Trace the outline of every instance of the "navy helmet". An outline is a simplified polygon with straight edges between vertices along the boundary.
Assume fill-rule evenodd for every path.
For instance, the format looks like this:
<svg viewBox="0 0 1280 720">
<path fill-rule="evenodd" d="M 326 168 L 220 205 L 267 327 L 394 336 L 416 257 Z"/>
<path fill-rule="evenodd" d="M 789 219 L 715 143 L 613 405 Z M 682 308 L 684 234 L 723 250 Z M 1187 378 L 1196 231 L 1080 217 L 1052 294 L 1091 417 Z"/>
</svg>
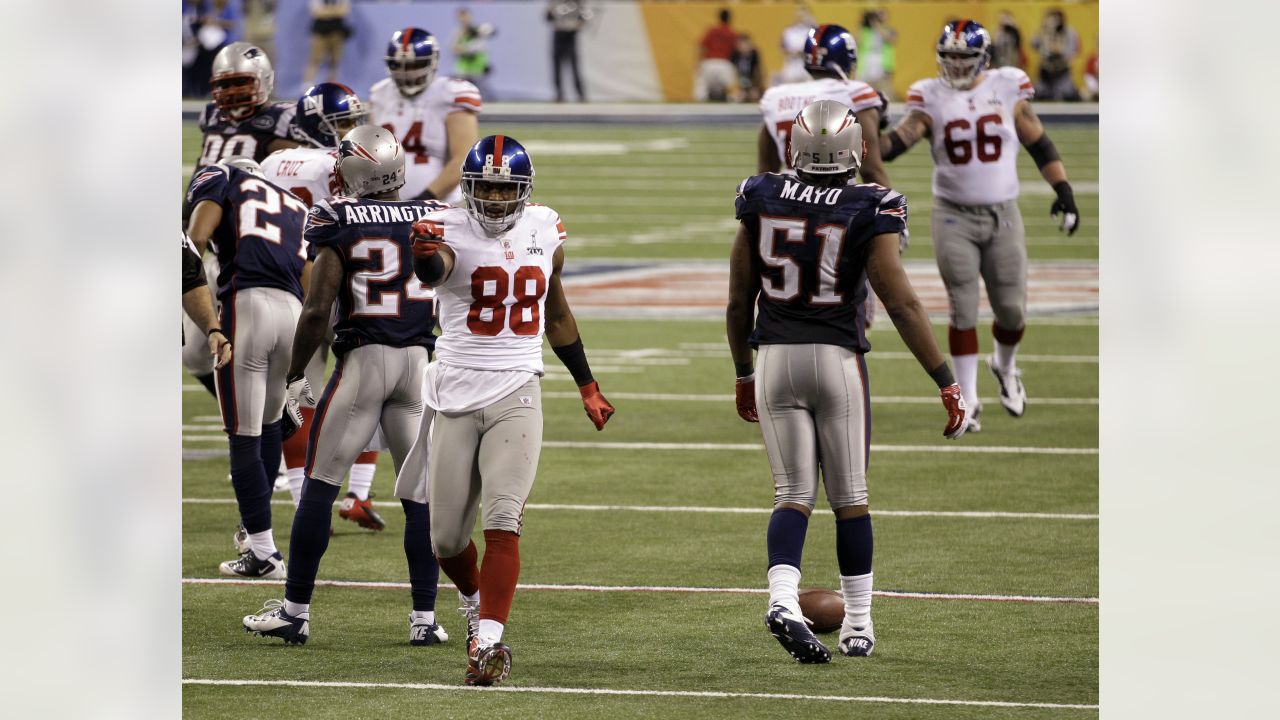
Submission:
<svg viewBox="0 0 1280 720">
<path fill-rule="evenodd" d="M 352 89 L 340 83 L 319 83 L 306 91 L 297 102 L 294 122 L 291 128 L 291 135 L 299 142 L 321 148 L 336 148 L 340 138 L 353 128 L 367 122 L 368 113 L 360 99 Z"/>
<path fill-rule="evenodd" d="M 804 45 L 804 57 L 805 67 L 809 72 L 822 71 L 835 71 L 847 78 L 851 77 L 857 61 L 857 50 L 855 41 L 847 29 L 839 25 L 831 24 L 823 24 L 809 32 Z"/>
<path fill-rule="evenodd" d="M 957 89 L 969 89 L 989 63 L 992 43 L 989 32 L 980 24 L 972 20 L 961 20 L 946 24 L 936 46 L 939 75 L 944 84 Z"/>
<path fill-rule="evenodd" d="M 534 171 L 532 161 L 523 146 L 513 138 L 503 135 L 490 135 L 479 140 L 470 150 L 463 161 L 461 187 L 470 214 L 490 234 L 495 235 L 510 229 L 520 217 L 531 194 Z M 486 196 L 495 186 L 510 185 L 513 192 L 504 194 L 502 199 L 477 198 L 477 185 L 485 185 Z"/>
<path fill-rule="evenodd" d="M 404 96 L 413 96 L 422 92 L 433 80 L 439 64 L 440 55 L 437 41 L 429 31 L 414 27 L 407 27 L 393 33 L 387 48 L 385 59 L 391 78 Z"/>
</svg>

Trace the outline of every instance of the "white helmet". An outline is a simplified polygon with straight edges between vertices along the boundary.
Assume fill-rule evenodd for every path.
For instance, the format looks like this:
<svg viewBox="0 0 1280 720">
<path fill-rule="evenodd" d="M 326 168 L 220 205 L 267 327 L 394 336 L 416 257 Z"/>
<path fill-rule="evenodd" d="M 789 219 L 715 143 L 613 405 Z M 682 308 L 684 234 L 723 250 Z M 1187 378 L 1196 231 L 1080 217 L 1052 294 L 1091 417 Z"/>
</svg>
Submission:
<svg viewBox="0 0 1280 720">
<path fill-rule="evenodd" d="M 222 160 L 218 163 L 230 167 L 234 167 L 261 178 L 265 178 L 265 174 L 260 165 L 253 158 L 245 156 L 230 156 Z"/>
<path fill-rule="evenodd" d="M 808 105 L 796 116 L 790 136 L 788 153 L 792 165 L 797 171 L 812 175 L 829 175 L 855 172 L 860 167 L 865 151 L 861 127 L 851 109 L 840 102 L 829 100 L 820 100 Z"/>
<path fill-rule="evenodd" d="M 377 125 L 360 125 L 348 132 L 339 142 L 338 155 L 335 165 L 335 174 L 346 196 L 363 197 L 396 190 L 405 185 L 405 153 L 392 133 Z"/>
<path fill-rule="evenodd" d="M 216 106 L 233 120 L 243 120 L 253 115 L 257 107 L 269 101 L 274 88 L 274 72 L 268 56 L 258 47 L 246 42 L 234 42 L 221 49 L 213 60 L 211 77 L 212 97 Z"/>
</svg>

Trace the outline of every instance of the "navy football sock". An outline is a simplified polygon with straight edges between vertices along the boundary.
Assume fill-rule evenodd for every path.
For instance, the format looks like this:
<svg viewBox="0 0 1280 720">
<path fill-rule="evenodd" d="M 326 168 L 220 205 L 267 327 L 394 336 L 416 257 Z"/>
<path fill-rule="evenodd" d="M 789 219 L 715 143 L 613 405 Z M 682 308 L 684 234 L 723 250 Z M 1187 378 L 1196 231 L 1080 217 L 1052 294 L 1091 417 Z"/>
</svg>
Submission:
<svg viewBox="0 0 1280 720">
<path fill-rule="evenodd" d="M 262 427 L 260 455 L 263 466 L 269 494 L 274 491 L 274 484 L 279 471 L 282 455 L 282 447 L 283 443 L 281 426 L 282 420 L 278 419 L 272 423 L 264 423 Z"/>
<path fill-rule="evenodd" d="M 867 515 L 836 521 L 836 549 L 841 576 L 859 576 L 872 572 L 873 538 L 871 516 Z"/>
<path fill-rule="evenodd" d="M 778 508 L 772 513 L 769 523 L 767 533 L 768 567 L 772 568 L 777 565 L 788 565 L 800 569 L 802 553 L 807 530 L 808 518 L 804 513 L 792 508 Z"/>
<path fill-rule="evenodd" d="M 318 568 L 329 543 L 329 533 L 333 505 L 340 490 L 339 486 L 308 477 L 304 482 L 300 501 L 294 517 L 290 538 L 285 591 L 286 600 L 300 604 L 310 603 Z"/>
<path fill-rule="evenodd" d="M 261 441 L 260 437 L 229 435 L 230 467 L 233 487 L 239 508 L 241 522 L 249 533 L 257 533 L 271 529 L 271 511 L 270 504 L 271 488 L 263 474 L 263 467 L 261 457 Z"/>
<path fill-rule="evenodd" d="M 406 516 L 403 544 L 408 564 L 413 610 L 418 611 L 434 611 L 439 577 L 439 567 L 431 545 L 429 505 L 408 500 L 402 498 L 401 502 Z"/>
</svg>

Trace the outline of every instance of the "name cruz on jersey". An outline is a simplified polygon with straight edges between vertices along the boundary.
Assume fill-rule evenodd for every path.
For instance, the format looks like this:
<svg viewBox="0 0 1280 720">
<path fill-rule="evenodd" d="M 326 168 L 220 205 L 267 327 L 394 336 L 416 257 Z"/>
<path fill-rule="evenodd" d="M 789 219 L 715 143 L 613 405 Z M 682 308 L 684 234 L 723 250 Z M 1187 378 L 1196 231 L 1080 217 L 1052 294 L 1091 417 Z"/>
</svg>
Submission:
<svg viewBox="0 0 1280 720">
<path fill-rule="evenodd" d="M 288 102 L 273 103 L 265 106 L 256 115 L 239 122 L 233 121 L 211 101 L 205 108 L 199 120 L 199 126 L 204 135 L 201 154 L 196 164 L 197 169 L 233 156 L 251 157 L 260 163 L 267 158 L 272 141 L 278 138 L 290 139 L 289 129 L 296 112 L 295 104 Z"/>
<path fill-rule="evenodd" d="M 736 217 L 746 225 L 752 245 L 753 263 L 760 273 L 761 285 L 756 326 L 749 340 L 753 348 L 763 344 L 834 344 L 867 353 L 870 347 L 865 335 L 865 265 L 872 238 L 881 234 L 898 234 L 907 227 L 907 205 L 904 195 L 876 184 L 859 184 L 833 188 L 814 187 L 796 178 L 774 173 L 766 173 L 747 178 L 739 187 L 735 203 Z"/>
<path fill-rule="evenodd" d="M 262 164 L 263 173 L 271 182 L 286 188 L 310 206 L 319 201 L 338 194 L 334 172 L 334 165 L 337 155 L 336 150 L 300 147 L 281 150 L 271 154 Z"/>
<path fill-rule="evenodd" d="M 235 291 L 252 287 L 267 287 L 286 290 L 302 300 L 301 273 L 308 256 L 302 232 L 307 210 L 306 205 L 283 188 L 237 167 L 216 164 L 195 172 L 186 197 L 191 208 L 206 200 L 222 205 L 222 219 L 210 238 L 210 245 L 215 253 L 221 269 L 218 276 L 218 299 L 224 302 Z"/>
<path fill-rule="evenodd" d="M 364 198 L 338 197 L 317 202 L 308 214 L 304 236 L 317 252 L 324 247 L 332 247 L 342 259 L 345 276 L 337 301 L 334 349 L 339 356 L 352 348 L 368 344 L 380 344 L 396 347 L 422 346 L 432 349 L 436 338 L 432 335 L 435 291 L 422 285 L 414 274 L 410 235 L 412 223 L 447 206 L 435 201 L 383 201 Z"/>
</svg>

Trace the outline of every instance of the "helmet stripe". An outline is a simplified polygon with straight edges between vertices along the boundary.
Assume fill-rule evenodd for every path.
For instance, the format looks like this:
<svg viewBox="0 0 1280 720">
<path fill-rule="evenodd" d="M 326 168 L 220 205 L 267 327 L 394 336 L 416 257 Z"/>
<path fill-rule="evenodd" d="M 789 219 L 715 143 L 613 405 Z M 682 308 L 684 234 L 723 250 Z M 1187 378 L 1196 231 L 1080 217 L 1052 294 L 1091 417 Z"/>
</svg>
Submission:
<svg viewBox="0 0 1280 720">
<path fill-rule="evenodd" d="M 408 54 L 412 40 L 412 33 L 416 28 L 411 26 L 405 28 L 402 32 L 402 52 Z"/>
<path fill-rule="evenodd" d="M 494 151 L 493 151 L 495 167 L 502 167 L 502 155 L 504 140 L 504 136 L 499 134 L 495 136 L 494 145 Z"/>
<path fill-rule="evenodd" d="M 828 24 L 822 24 L 815 30 L 814 37 L 814 43 L 811 52 L 810 65 L 817 65 L 819 55 L 818 50 L 824 33 L 828 27 Z"/>
<path fill-rule="evenodd" d="M 966 19 L 958 22 L 955 29 L 955 35 L 957 39 L 963 41 L 963 36 L 964 30 L 970 21 Z"/>
</svg>

